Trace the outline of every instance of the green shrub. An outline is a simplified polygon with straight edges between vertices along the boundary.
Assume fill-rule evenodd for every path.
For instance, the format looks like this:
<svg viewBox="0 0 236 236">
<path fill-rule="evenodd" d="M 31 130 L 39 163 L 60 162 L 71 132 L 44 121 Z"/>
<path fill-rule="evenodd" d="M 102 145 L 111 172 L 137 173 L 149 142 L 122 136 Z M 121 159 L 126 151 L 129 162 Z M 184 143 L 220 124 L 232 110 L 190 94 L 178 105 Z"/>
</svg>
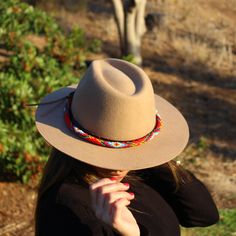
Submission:
<svg viewBox="0 0 236 236">
<path fill-rule="evenodd" d="M 127 55 L 122 57 L 122 59 L 132 63 L 135 64 L 136 64 L 135 61 L 134 55 L 130 54 Z"/>
<path fill-rule="evenodd" d="M 42 168 L 48 155 L 49 150 L 42 139 L 37 132 L 34 123 L 34 115 L 35 107 L 30 107 L 26 104 L 38 102 L 45 95 L 52 91 L 64 86 L 78 82 L 78 77 L 85 67 L 85 56 L 87 51 L 90 50 L 90 43 L 88 43 L 82 30 L 78 28 L 74 29 L 71 33 L 65 35 L 59 27 L 53 18 L 42 11 L 17 0 L 6 0 L 0 2 L 0 51 L 3 56 L 0 61 L 0 98 L 1 96 L 0 111 L 1 116 L 0 123 L 0 165 L 1 177 L 6 176 L 27 182 L 30 178 L 35 178 Z"/>
<path fill-rule="evenodd" d="M 220 212 L 220 219 L 218 223 L 212 226 L 204 228 L 198 228 L 186 229 L 182 229 L 181 234 L 181 235 L 186 236 L 231 236 L 236 235 L 236 209 L 221 209 Z"/>
</svg>

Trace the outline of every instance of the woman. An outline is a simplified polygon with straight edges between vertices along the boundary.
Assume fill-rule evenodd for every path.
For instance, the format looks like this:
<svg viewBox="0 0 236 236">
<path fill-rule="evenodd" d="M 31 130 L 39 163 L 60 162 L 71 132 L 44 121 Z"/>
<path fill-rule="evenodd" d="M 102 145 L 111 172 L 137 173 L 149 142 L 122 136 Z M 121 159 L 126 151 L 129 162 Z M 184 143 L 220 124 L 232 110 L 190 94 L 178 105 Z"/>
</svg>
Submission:
<svg viewBox="0 0 236 236">
<path fill-rule="evenodd" d="M 45 169 L 38 196 L 36 211 L 36 235 L 132 235 L 175 236 L 180 235 L 179 223 L 185 227 L 206 226 L 216 223 L 219 217 L 216 207 L 209 193 L 203 184 L 192 174 L 176 164 L 172 159 L 178 155 L 186 146 L 188 139 L 188 126 L 181 113 L 164 99 L 154 93 L 151 83 L 145 72 L 133 64 L 117 59 L 95 60 L 90 66 L 78 86 L 63 88 L 46 96 L 37 109 L 36 118 L 36 124 L 39 131 L 48 143 L 54 147 Z"/>
</svg>

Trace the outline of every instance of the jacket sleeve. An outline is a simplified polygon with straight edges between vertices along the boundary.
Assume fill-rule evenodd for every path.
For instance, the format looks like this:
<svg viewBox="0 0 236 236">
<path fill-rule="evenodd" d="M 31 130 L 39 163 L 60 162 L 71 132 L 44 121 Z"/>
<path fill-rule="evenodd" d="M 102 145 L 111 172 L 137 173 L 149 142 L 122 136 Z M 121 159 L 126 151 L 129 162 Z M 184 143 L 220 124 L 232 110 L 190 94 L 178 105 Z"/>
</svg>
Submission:
<svg viewBox="0 0 236 236">
<path fill-rule="evenodd" d="M 64 184 L 61 187 L 57 196 L 56 207 L 56 224 L 58 225 L 57 232 L 59 234 L 51 234 L 54 235 L 61 235 L 65 236 L 69 235 L 72 236 L 76 235 L 97 236 L 118 236 L 118 234 L 114 231 L 112 227 L 106 224 L 97 218 L 90 207 L 88 203 L 89 196 L 87 195 L 89 191 L 84 191 L 84 189 L 79 189 L 76 185 Z"/>
<path fill-rule="evenodd" d="M 199 180 L 191 173 L 187 171 L 189 177 L 187 181 L 182 181 L 177 188 L 176 182 L 170 169 L 164 165 L 159 167 L 151 168 L 146 170 L 144 180 L 146 184 L 147 184 L 160 193 L 161 195 L 168 203 L 172 208 L 178 218 L 180 224 L 185 227 L 203 227 L 211 225 L 216 223 L 219 219 L 219 214 L 215 204 L 209 192 L 203 183 Z"/>
<path fill-rule="evenodd" d="M 51 222 L 50 227 L 51 231 L 48 235 L 54 235 L 66 236 L 68 235 L 73 236 L 84 235 L 93 236 L 97 235 L 95 234 L 90 226 L 83 223 L 82 223 L 81 219 L 72 212 L 68 207 L 61 205 L 57 204 L 55 207 L 54 215 L 55 219 Z"/>
<path fill-rule="evenodd" d="M 83 220 L 71 211 L 68 207 L 62 205 L 58 205 L 56 206 L 56 210 L 55 212 L 57 216 L 56 217 L 52 224 L 52 221 L 50 226 L 51 230 L 46 232 L 48 233 L 46 234 L 41 234 L 44 236 L 50 235 L 65 236 L 77 236 L 81 235 L 88 236 L 119 236 L 121 235 L 112 230 L 112 228 L 102 223 L 100 224 L 87 224 L 83 223 Z M 140 224 L 138 224 L 140 229 L 140 236 L 148 236 L 149 234 L 147 228 Z"/>
</svg>

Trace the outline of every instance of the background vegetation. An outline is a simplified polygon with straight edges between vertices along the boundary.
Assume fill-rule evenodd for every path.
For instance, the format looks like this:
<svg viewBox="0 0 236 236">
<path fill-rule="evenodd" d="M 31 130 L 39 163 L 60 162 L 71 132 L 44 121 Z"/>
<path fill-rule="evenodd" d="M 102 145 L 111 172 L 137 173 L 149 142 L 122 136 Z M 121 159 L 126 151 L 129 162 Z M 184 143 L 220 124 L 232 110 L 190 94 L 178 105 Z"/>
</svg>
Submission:
<svg viewBox="0 0 236 236">
<path fill-rule="evenodd" d="M 182 229 L 182 236 L 234 236 L 236 233 L 236 220 L 235 222 L 236 216 L 236 210 L 234 209 L 222 209 L 224 210 L 220 210 L 220 220 L 218 224 L 205 228 L 204 228 Z"/>
<path fill-rule="evenodd" d="M 236 62 L 236 31 L 235 27 L 236 13 L 235 0 L 210 1 L 196 0 L 150 0 L 147 4 L 147 12 L 156 12 L 157 21 L 154 28 L 144 36 L 142 45 L 143 49 L 144 69 L 152 80 L 155 91 L 176 105 L 185 115 L 190 125 L 191 134 L 190 145 L 179 158 L 184 166 L 188 168 L 204 182 L 210 190 L 220 210 L 220 222 L 216 225 L 206 228 L 182 229 L 182 236 L 231 236 L 236 235 L 235 154 L 235 127 L 236 98 L 235 94 Z M 1 98 L 0 111 L 0 177 L 4 180 L 20 180 L 24 182 L 35 179 L 40 172 L 48 154 L 48 149 L 34 127 L 34 112 L 36 107 L 28 107 L 27 103 L 36 103 L 46 94 L 62 86 L 77 83 L 81 73 L 86 67 L 86 59 L 89 52 L 98 52 L 101 44 L 99 40 L 88 40 L 98 37 L 104 42 L 103 50 L 99 55 L 92 53 L 92 59 L 99 57 L 117 57 L 119 49 L 117 39 L 117 34 L 111 9 L 107 0 L 91 1 L 82 0 L 86 7 L 87 13 L 76 12 L 81 8 L 80 4 L 76 7 L 69 5 L 78 1 L 55 1 L 66 5 L 66 9 L 73 10 L 72 15 L 60 8 L 56 9 L 53 3 L 49 10 L 53 17 L 43 11 L 16 0 L 0 1 L 0 94 Z M 28 185 L 11 182 L 0 182 L 0 235 L 33 235 L 32 218 L 36 190 Z M 41 0 L 42 5 L 54 2 Z M 134 58 L 130 55 L 124 58 L 131 61 Z M 58 21 L 64 29 L 59 28 Z M 77 25 L 83 26 L 84 31 Z"/>
<path fill-rule="evenodd" d="M 62 31 L 54 19 L 44 12 L 17 0 L 0 1 L 0 52 L 3 57 L 0 63 L 0 94 L 1 98 L 0 111 L 1 116 L 0 125 L 0 170 L 2 175 L 17 179 L 26 182 L 35 177 L 40 172 L 48 154 L 48 148 L 46 148 L 44 142 L 36 131 L 34 123 L 34 115 L 35 107 L 30 107 L 26 104 L 38 103 L 42 97 L 52 91 L 64 86 L 74 83 L 78 83 L 78 78 L 85 67 L 85 59 L 87 51 L 93 51 L 98 49 L 98 41 L 88 42 L 85 37 L 84 32 L 78 27 L 73 29 L 67 35 Z"/>
</svg>

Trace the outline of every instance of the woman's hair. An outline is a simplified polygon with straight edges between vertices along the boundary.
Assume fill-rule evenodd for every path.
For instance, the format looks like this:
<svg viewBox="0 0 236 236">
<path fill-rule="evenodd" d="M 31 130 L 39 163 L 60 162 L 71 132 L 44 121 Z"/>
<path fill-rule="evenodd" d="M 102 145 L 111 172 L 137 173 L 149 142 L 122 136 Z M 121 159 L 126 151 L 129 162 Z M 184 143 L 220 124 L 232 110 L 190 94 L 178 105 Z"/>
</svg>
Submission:
<svg viewBox="0 0 236 236">
<path fill-rule="evenodd" d="M 40 217 L 40 211 L 43 198 L 45 194 L 49 190 L 54 186 L 64 181 L 74 182 L 78 182 L 81 184 L 89 184 L 96 181 L 98 178 L 92 166 L 75 159 L 69 156 L 54 148 L 53 147 L 49 159 L 46 164 L 43 173 L 41 181 L 39 185 L 35 213 L 35 231 L 37 236 L 38 232 Z"/>
<path fill-rule="evenodd" d="M 175 191 L 177 191 L 181 184 L 183 184 L 191 181 L 192 179 L 192 174 L 188 171 L 185 169 L 175 161 L 172 160 L 168 162 L 162 165 L 170 170 L 176 185 Z"/>
<path fill-rule="evenodd" d="M 44 169 L 43 174 L 38 190 L 38 195 L 36 204 L 35 215 L 35 228 L 36 236 L 38 231 L 40 214 L 40 208 L 44 194 L 54 186 L 64 181 L 86 185 L 93 183 L 100 178 L 96 172 L 95 168 L 91 165 L 84 163 L 69 156 L 54 148 L 53 147 L 48 161 Z M 170 170 L 176 183 L 176 189 L 178 189 L 178 186 L 183 182 L 190 180 L 191 176 L 181 167 L 177 165 L 175 161 L 171 161 L 161 166 Z M 141 178 L 132 174 L 132 173 L 125 179 L 136 180 Z"/>
</svg>

